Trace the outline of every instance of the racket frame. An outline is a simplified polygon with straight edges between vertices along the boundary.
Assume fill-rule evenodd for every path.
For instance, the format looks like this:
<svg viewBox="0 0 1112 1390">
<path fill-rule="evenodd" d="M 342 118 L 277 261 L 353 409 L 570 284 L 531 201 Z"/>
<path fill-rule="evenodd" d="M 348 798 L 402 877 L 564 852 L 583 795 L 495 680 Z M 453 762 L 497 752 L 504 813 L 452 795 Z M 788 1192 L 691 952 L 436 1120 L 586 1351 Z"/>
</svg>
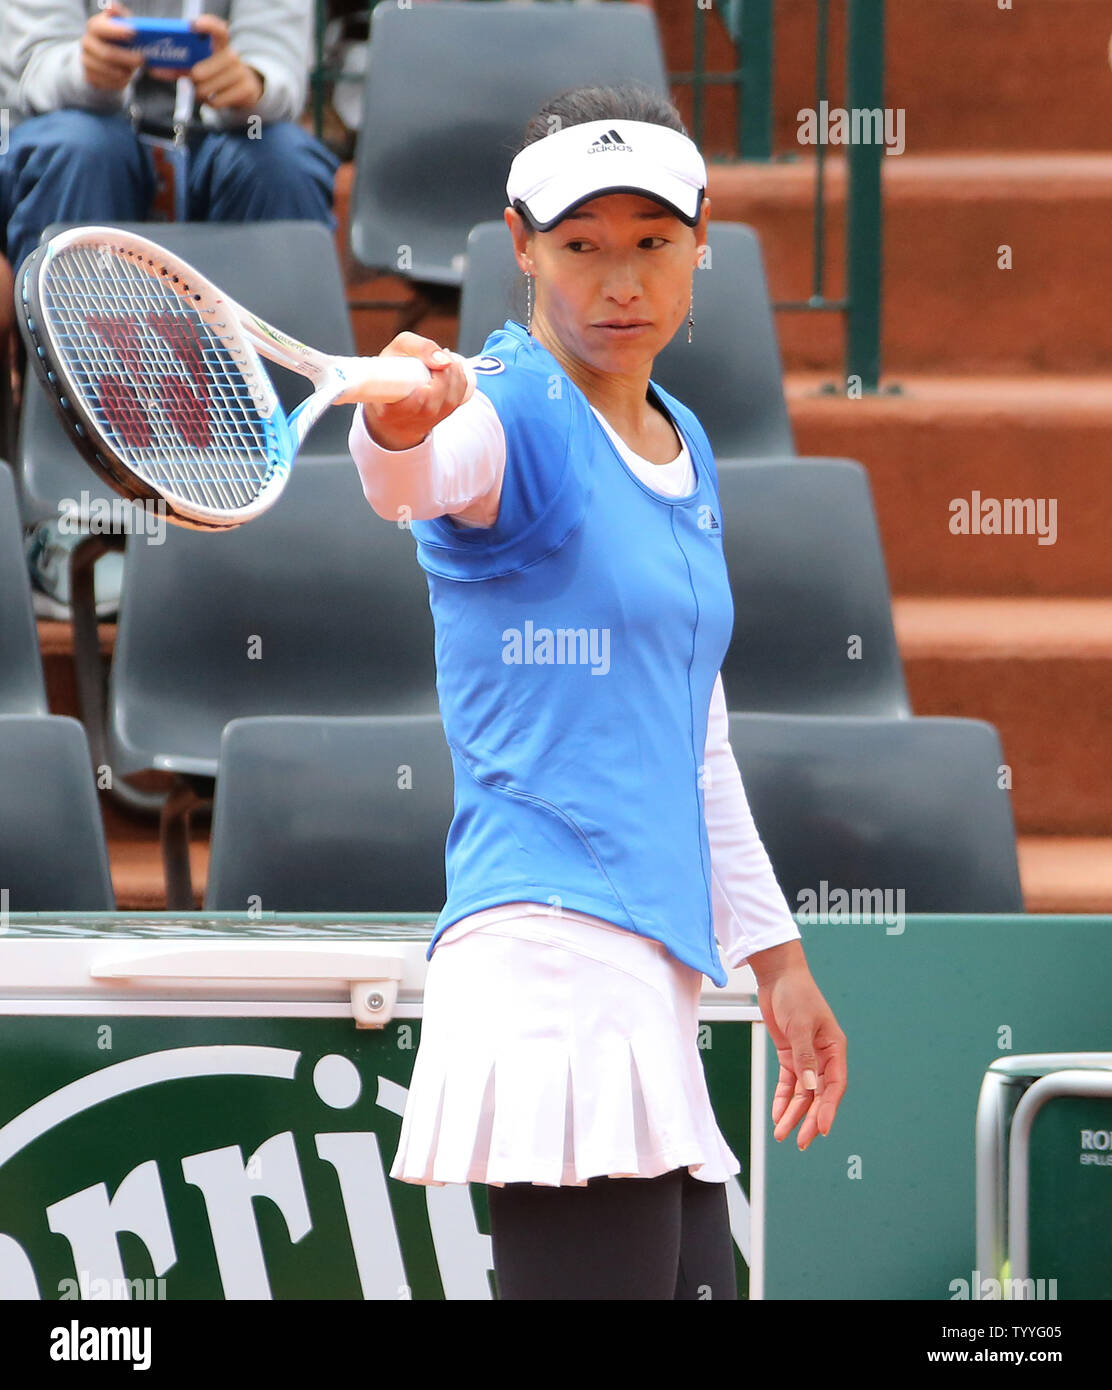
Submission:
<svg viewBox="0 0 1112 1390">
<path fill-rule="evenodd" d="M 237 303 L 188 262 L 139 234 L 105 226 L 84 226 L 59 233 L 30 254 L 20 269 L 16 302 L 30 359 L 72 443 L 113 489 L 133 503 L 160 503 L 174 523 L 196 530 L 225 530 L 249 522 L 273 505 L 286 484 L 294 458 L 311 429 L 337 398 L 365 383 L 372 385 L 377 400 L 399 400 L 432 376 L 421 360 L 403 356 L 379 358 L 342 357 L 325 354 L 296 340 Z M 237 362 L 265 437 L 269 466 L 263 485 L 250 503 L 231 509 L 211 508 L 173 495 L 141 479 L 111 447 L 78 390 L 73 389 L 51 318 L 44 310 L 41 285 L 55 256 L 81 247 L 114 252 L 164 284 L 200 314 L 208 330 Z M 315 389 L 286 416 L 259 356 L 307 377 Z M 469 371 L 469 396 L 473 388 L 473 374 Z"/>
</svg>

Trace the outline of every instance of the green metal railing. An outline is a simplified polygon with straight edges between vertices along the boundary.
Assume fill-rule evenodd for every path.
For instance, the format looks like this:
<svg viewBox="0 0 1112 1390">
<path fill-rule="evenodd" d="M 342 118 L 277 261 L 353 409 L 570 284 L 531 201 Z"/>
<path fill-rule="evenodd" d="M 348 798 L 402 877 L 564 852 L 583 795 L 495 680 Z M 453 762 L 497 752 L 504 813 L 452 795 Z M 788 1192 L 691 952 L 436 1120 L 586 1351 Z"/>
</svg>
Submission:
<svg viewBox="0 0 1112 1390">
<path fill-rule="evenodd" d="M 845 297 L 835 299 L 825 294 L 828 204 L 826 184 L 827 149 L 822 141 L 815 146 L 811 289 L 806 299 L 774 302 L 776 311 L 838 312 L 845 315 L 845 382 L 859 384 L 862 392 L 876 393 L 879 381 L 883 235 L 883 208 L 881 192 L 882 146 L 878 143 L 853 142 L 847 146 L 845 234 Z M 691 87 L 692 134 L 697 144 L 704 145 L 707 88 L 718 83 L 733 86 L 737 94 L 736 154 L 742 161 L 771 162 L 781 159 L 774 152 L 775 106 L 773 71 L 776 0 L 719 0 L 723 17 L 739 59 L 734 69 L 710 72 L 706 65 L 708 8 L 693 3 L 693 64 L 691 72 L 670 72 L 670 83 Z M 883 111 L 885 0 L 847 0 L 846 95 L 847 110 Z M 824 111 L 829 83 L 829 0 L 816 0 L 815 75 L 814 110 Z M 783 159 L 798 160 L 795 153 Z"/>
<path fill-rule="evenodd" d="M 881 167 L 885 156 L 883 146 L 859 143 L 849 145 L 846 220 L 847 340 L 845 356 L 851 373 L 859 375 L 865 390 L 877 391 L 881 360 L 880 321 L 882 297 L 883 211 Z M 847 52 L 847 106 L 849 110 L 884 110 L 884 22 L 885 0 L 851 0 L 848 15 Z"/>
<path fill-rule="evenodd" d="M 884 149 L 880 141 L 855 141 L 846 145 L 845 294 L 840 298 L 826 295 L 828 197 L 826 144 L 820 140 L 815 146 L 811 286 L 806 298 L 773 302 L 777 311 L 836 312 L 845 315 L 844 386 L 877 393 L 881 366 L 881 325 L 883 223 L 881 172 Z M 707 93 L 712 87 L 727 86 L 736 90 L 736 137 L 733 158 L 762 163 L 799 161 L 799 153 L 775 153 L 774 47 L 777 0 L 689 0 L 692 17 L 692 69 L 668 72 L 670 86 L 690 88 L 693 138 L 702 148 L 707 122 Z M 846 108 L 851 112 L 884 112 L 884 0 L 846 0 Z M 325 36 L 330 0 L 316 0 L 316 60 L 311 75 L 311 99 L 315 133 L 321 135 L 329 85 L 342 80 L 360 80 L 329 67 L 325 58 Z M 814 110 L 824 111 L 829 82 L 830 0 L 816 0 Z M 738 59 L 732 67 L 716 71 L 707 67 L 708 29 L 711 14 L 721 15 Z M 369 16 L 377 0 L 362 12 Z"/>
</svg>

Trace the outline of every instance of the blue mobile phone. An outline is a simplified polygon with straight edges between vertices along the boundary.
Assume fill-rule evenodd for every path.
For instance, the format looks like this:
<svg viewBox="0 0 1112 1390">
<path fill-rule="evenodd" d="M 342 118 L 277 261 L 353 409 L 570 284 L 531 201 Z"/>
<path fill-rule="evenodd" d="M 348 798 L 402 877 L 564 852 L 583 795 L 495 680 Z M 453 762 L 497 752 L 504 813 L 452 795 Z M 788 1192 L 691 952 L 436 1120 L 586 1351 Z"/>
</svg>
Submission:
<svg viewBox="0 0 1112 1390">
<path fill-rule="evenodd" d="M 134 39 L 127 41 L 126 46 L 136 49 L 142 54 L 148 67 L 188 71 L 198 62 L 210 56 L 212 52 L 211 35 L 194 32 L 185 20 L 128 17 L 115 22 L 134 31 Z"/>
</svg>

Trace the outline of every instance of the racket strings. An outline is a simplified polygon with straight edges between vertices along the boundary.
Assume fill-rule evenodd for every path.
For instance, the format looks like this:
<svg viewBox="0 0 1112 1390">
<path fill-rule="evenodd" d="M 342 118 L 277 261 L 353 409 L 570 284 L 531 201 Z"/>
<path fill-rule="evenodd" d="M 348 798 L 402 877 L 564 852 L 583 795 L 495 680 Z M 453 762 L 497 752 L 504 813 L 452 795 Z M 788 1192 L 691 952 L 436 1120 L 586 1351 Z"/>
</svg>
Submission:
<svg viewBox="0 0 1112 1390">
<path fill-rule="evenodd" d="M 77 245 L 53 257 L 43 287 L 43 302 L 72 389 L 130 471 L 171 498 L 222 511 L 233 511 L 256 500 L 272 472 L 272 436 L 260 415 L 267 401 L 245 355 L 225 342 L 214 310 L 182 297 L 166 277 L 151 274 L 128 255 L 108 248 Z"/>
</svg>

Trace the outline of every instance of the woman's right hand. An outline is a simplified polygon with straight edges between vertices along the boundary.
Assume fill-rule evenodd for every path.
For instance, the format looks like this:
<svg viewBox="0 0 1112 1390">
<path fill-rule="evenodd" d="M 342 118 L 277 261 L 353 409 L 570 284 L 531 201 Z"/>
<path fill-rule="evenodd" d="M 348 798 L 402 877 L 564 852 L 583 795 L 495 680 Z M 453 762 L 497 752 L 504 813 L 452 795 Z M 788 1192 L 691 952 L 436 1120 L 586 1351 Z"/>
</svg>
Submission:
<svg viewBox="0 0 1112 1390">
<path fill-rule="evenodd" d="M 385 404 L 364 400 L 363 405 L 364 424 L 371 438 L 384 448 L 397 451 L 414 447 L 423 441 L 437 423 L 452 413 L 462 402 L 467 389 L 467 378 L 458 356 L 439 346 L 435 341 L 407 331 L 399 334 L 381 351 L 380 356 L 405 356 L 419 358 L 429 369 L 433 377 L 427 384 L 416 387 L 399 401 Z M 358 390 L 354 390 L 336 403 L 359 400 Z"/>
</svg>

